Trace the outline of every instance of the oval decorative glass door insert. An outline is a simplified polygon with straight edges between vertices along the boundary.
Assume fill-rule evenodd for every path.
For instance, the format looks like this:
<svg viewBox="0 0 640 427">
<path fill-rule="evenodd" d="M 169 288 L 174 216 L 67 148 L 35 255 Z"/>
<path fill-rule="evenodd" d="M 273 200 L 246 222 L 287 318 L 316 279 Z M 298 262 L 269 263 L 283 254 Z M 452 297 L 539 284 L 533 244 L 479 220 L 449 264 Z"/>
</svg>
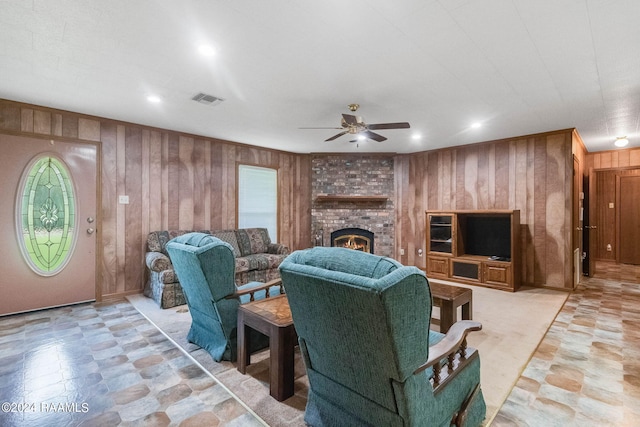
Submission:
<svg viewBox="0 0 640 427">
<path fill-rule="evenodd" d="M 24 258 L 35 273 L 45 276 L 51 276 L 56 274 L 64 268 L 72 253 L 76 236 L 75 229 L 76 207 L 73 183 L 68 169 L 61 160 L 51 155 L 38 156 L 26 168 L 21 179 L 21 187 L 18 194 L 17 209 L 17 220 L 18 238 Z"/>
</svg>

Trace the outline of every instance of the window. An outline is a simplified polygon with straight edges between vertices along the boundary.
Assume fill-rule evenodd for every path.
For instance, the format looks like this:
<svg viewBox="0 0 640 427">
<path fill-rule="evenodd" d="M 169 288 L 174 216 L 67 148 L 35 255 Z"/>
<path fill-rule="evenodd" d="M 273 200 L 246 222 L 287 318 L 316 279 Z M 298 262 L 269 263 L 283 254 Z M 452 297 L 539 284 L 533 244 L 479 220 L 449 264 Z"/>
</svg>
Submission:
<svg viewBox="0 0 640 427">
<path fill-rule="evenodd" d="M 16 206 L 16 218 L 18 234 L 18 238 L 22 252 L 29 266 L 38 274 L 45 276 L 53 276 L 63 269 L 70 257 L 75 241 L 76 234 L 74 229 L 76 213 L 74 190 L 68 170 L 62 161 L 49 155 L 35 159 L 25 170 L 21 179 L 21 185 Z"/>
<path fill-rule="evenodd" d="M 278 234 L 277 221 L 278 217 L 277 208 L 277 169 L 243 165 L 239 165 L 238 170 L 238 228 L 243 228 L 258 227 L 267 228 L 272 241 L 276 242 L 278 238 Z"/>
</svg>

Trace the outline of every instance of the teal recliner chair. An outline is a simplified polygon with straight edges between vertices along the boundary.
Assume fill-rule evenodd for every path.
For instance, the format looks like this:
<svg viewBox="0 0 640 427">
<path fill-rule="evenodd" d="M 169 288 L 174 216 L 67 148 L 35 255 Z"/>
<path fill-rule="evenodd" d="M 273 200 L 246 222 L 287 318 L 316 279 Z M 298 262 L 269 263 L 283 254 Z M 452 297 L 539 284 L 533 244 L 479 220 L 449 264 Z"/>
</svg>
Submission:
<svg viewBox="0 0 640 427">
<path fill-rule="evenodd" d="M 253 282 L 239 287 L 235 286 L 235 259 L 231 245 L 208 234 L 195 232 L 176 237 L 167 243 L 167 250 L 182 287 L 192 318 L 192 324 L 187 337 L 188 341 L 198 345 L 208 351 L 215 361 L 226 360 L 236 361 L 237 355 L 237 312 L 240 305 L 254 299 L 258 300 L 266 297 L 280 294 L 282 290 L 279 279 L 266 283 Z M 252 329 L 250 352 L 267 347 L 269 338 Z"/>
<path fill-rule="evenodd" d="M 426 275 L 416 267 L 405 267 L 392 259 L 343 248 L 317 247 L 292 253 L 280 266 L 281 277 L 286 290 L 310 385 L 305 415 L 305 422 L 312 426 L 479 426 L 485 417 L 486 408 L 480 385 L 480 361 L 477 351 L 466 347 L 466 332 L 482 329 L 478 322 L 462 321 L 455 324 L 446 335 L 429 330 L 433 303 Z"/>
</svg>

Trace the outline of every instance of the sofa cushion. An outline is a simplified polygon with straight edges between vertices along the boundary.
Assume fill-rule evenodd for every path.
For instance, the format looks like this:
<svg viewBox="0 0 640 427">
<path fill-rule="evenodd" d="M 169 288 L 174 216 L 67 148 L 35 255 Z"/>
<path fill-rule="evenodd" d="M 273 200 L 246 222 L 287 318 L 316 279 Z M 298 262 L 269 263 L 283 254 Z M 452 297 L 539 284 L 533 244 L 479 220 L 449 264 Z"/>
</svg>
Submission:
<svg viewBox="0 0 640 427">
<path fill-rule="evenodd" d="M 168 256 L 169 255 L 166 249 L 166 244 L 171 240 L 179 236 L 189 233 L 194 232 L 189 230 L 164 230 L 162 231 L 156 231 L 149 233 L 147 239 L 147 243 L 148 251 L 153 252 L 160 252 Z M 198 231 L 200 232 L 209 234 L 208 230 Z"/>
<path fill-rule="evenodd" d="M 241 256 L 241 251 L 239 247 L 238 242 L 236 235 L 236 230 L 221 230 L 219 231 L 214 231 L 210 234 L 228 243 L 232 246 L 234 257 L 239 258 L 237 257 Z"/>
<path fill-rule="evenodd" d="M 268 232 L 266 228 L 247 228 L 245 229 L 240 229 L 236 230 L 236 234 L 240 251 L 242 256 L 261 253 L 266 253 L 271 242 Z"/>
</svg>

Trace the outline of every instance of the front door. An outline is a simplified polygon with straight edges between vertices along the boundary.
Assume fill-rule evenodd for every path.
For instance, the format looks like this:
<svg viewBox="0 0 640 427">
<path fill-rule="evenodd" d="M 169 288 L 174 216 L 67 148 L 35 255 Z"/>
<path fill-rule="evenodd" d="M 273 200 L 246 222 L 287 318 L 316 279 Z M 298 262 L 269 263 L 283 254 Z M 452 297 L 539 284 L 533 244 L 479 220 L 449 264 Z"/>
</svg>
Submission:
<svg viewBox="0 0 640 427">
<path fill-rule="evenodd" d="M 96 273 L 97 145 L 88 143 L 79 143 L 5 135 L 0 135 L 0 180 L 2 191 L 0 207 L 0 222 L 4 231 L 0 244 L 0 315 L 8 314 L 95 300 L 96 296 Z"/>
</svg>

